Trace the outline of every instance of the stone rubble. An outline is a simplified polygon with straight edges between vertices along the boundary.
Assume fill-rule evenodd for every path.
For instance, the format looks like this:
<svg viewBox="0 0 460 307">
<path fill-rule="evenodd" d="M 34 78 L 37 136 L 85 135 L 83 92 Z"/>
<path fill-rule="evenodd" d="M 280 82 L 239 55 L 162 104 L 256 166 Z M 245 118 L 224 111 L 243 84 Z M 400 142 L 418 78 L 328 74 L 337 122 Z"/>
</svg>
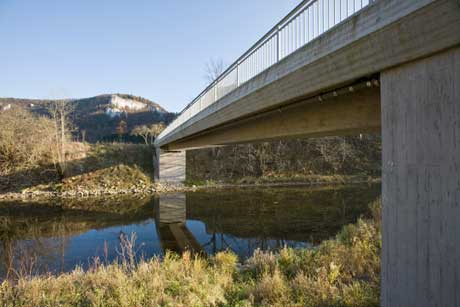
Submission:
<svg viewBox="0 0 460 307">
<path fill-rule="evenodd" d="M 182 184 L 174 183 L 175 184 L 164 183 L 160 183 L 152 185 L 148 185 L 143 182 L 128 189 L 120 189 L 104 185 L 96 189 L 88 190 L 90 189 L 83 189 L 79 187 L 77 189 L 68 191 L 36 191 L 25 190 L 21 192 L 11 192 L 0 194 L 0 201 L 33 199 L 40 198 L 57 198 L 55 197 L 64 198 L 87 197 L 105 196 L 126 195 L 130 194 L 135 195 L 144 195 L 175 192 L 197 191 L 197 186 L 188 187 Z"/>
</svg>

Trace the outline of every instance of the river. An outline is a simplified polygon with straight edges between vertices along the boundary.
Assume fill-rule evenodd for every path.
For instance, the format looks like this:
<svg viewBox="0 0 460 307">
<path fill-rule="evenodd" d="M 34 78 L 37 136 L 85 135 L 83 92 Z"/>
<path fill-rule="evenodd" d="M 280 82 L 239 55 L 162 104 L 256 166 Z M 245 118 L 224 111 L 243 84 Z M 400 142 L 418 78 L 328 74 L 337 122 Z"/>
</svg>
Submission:
<svg viewBox="0 0 460 307">
<path fill-rule="evenodd" d="M 380 196 L 380 184 L 331 187 L 286 187 L 225 189 L 144 197 L 120 197 L 116 199 L 72 199 L 43 202 L 20 202 L 0 203 L 0 279 L 7 275 L 55 273 L 70 271 L 77 266 L 87 268 L 97 256 L 101 262 L 110 263 L 121 257 L 120 239 L 136 239 L 134 248 L 137 257 L 146 259 L 156 256 L 163 257 L 165 250 L 180 252 L 186 250 L 208 255 L 224 250 L 232 250 L 242 261 L 251 255 L 255 249 L 274 250 L 284 246 L 299 248 L 310 248 L 335 235 L 343 225 L 355 222 L 358 217 L 367 213 L 368 204 Z"/>
</svg>

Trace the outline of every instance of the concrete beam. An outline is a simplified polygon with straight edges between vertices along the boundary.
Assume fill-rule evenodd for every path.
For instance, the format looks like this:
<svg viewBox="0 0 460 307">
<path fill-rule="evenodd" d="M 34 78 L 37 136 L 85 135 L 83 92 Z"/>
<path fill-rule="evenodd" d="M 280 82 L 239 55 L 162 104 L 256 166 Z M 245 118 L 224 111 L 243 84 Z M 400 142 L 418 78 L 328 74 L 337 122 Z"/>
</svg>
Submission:
<svg viewBox="0 0 460 307">
<path fill-rule="evenodd" d="M 168 149 L 173 150 L 199 148 L 209 145 L 222 145 L 278 139 L 292 137 L 315 137 L 370 132 L 380 132 L 380 88 L 374 87 L 352 92 L 320 102 L 317 99 L 315 103 L 305 103 L 301 102 L 291 106 L 260 114 L 256 117 L 223 126 L 167 145 Z"/>
<path fill-rule="evenodd" d="M 200 132 L 247 116 L 278 107 L 283 104 L 301 100 L 315 95 L 320 92 L 353 82 L 358 79 L 410 61 L 422 58 L 460 44 L 460 6 L 457 0 L 420 0 L 414 1 L 395 0 L 391 1 L 377 1 L 349 19 L 324 34 L 241 86 L 236 90 L 221 99 L 158 141 L 157 145 L 162 146 Z"/>
<path fill-rule="evenodd" d="M 460 47 L 434 56 L 386 71 L 381 74 L 382 102 L 383 193 L 382 278 L 382 306 L 460 306 L 460 91 Z"/>
</svg>

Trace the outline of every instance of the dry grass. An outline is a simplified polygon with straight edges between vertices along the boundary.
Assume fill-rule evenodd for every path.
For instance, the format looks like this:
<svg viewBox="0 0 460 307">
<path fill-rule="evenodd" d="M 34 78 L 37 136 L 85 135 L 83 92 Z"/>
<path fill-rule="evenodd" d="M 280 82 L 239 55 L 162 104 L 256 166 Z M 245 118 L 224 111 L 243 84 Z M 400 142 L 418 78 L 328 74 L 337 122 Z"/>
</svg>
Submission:
<svg viewBox="0 0 460 307">
<path fill-rule="evenodd" d="M 379 306 L 379 288 L 381 237 L 380 224 L 380 205 L 377 201 L 372 207 L 372 217 L 368 219 L 361 219 L 354 225 L 347 225 L 335 238 L 321 244 L 318 248 L 311 250 L 296 250 L 286 248 L 277 253 L 256 252 L 241 269 L 237 269 L 237 259 L 235 255 L 225 252 L 206 259 L 193 257 L 188 253 L 178 256 L 167 254 L 163 260 L 155 259 L 133 263 L 129 258 L 130 250 L 126 251 L 128 260 L 108 265 L 100 265 L 97 261 L 91 270 L 84 272 L 78 268 L 72 272 L 58 276 L 22 277 L 15 283 L 4 281 L 0 287 L 0 305 L 5 306 Z M 127 240 L 126 248 L 132 248 L 132 240 Z"/>
<path fill-rule="evenodd" d="M 87 150 L 84 158 L 70 163 L 69 170 L 69 176 L 62 181 L 62 189 L 67 190 L 86 189 L 105 188 L 128 189 L 136 185 L 143 184 L 147 185 L 152 183 L 153 164 L 152 161 L 152 148 L 146 145 L 117 143 L 111 143 L 109 144 L 95 144 L 90 146 Z"/>
</svg>

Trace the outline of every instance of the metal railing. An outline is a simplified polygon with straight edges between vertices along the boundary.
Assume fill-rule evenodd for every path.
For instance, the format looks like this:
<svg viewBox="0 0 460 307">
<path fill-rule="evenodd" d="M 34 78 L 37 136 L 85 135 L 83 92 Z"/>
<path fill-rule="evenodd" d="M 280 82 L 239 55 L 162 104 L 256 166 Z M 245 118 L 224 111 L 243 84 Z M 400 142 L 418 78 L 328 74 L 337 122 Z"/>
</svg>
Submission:
<svg viewBox="0 0 460 307">
<path fill-rule="evenodd" d="M 164 137 L 191 118 L 243 84 L 303 46 L 376 0 L 304 0 L 236 61 L 231 65 L 213 82 L 190 103 L 184 109 L 179 115 L 158 137 L 159 140 Z"/>
</svg>

